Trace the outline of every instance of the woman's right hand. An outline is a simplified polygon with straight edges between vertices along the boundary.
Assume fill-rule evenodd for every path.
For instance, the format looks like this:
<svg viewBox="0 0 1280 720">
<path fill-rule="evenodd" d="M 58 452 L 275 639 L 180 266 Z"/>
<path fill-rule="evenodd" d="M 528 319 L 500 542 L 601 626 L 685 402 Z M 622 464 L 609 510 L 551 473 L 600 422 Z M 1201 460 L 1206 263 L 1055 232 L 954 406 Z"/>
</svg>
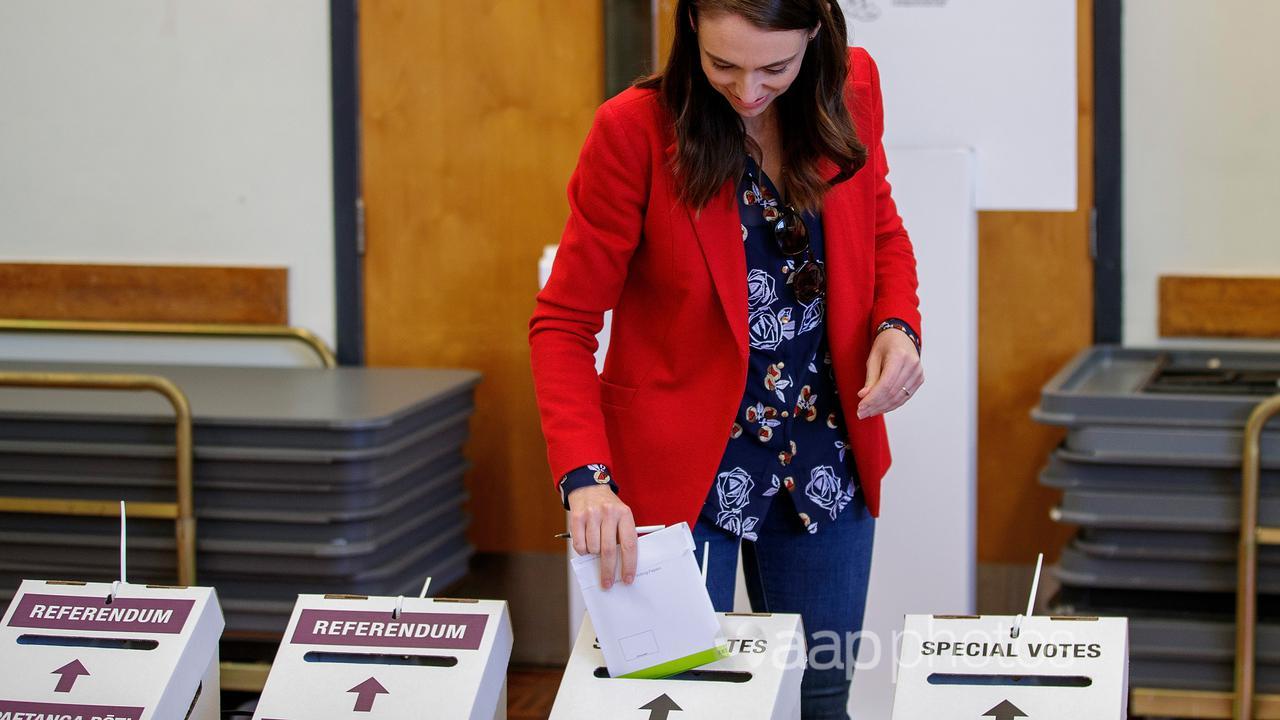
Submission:
<svg viewBox="0 0 1280 720">
<path fill-rule="evenodd" d="M 582 487 L 572 491 L 567 498 L 570 508 L 570 532 L 574 550 L 580 555 L 590 553 L 600 555 L 601 588 L 607 590 L 612 586 L 619 561 L 621 565 L 621 578 L 625 585 L 634 582 L 637 564 L 637 535 L 631 510 L 607 485 Z"/>
</svg>

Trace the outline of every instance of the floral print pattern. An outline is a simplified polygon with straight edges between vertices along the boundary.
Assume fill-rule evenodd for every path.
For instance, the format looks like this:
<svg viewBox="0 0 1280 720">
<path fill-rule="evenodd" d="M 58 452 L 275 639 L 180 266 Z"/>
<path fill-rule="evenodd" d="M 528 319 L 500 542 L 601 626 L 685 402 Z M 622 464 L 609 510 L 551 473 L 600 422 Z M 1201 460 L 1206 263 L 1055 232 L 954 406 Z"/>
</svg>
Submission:
<svg viewBox="0 0 1280 720">
<path fill-rule="evenodd" d="M 715 524 L 735 534 L 751 540 L 756 539 L 755 527 L 759 524 L 759 517 L 753 516 L 744 517 L 743 511 L 748 507 L 755 484 L 749 472 L 739 467 L 718 474 L 715 489 L 719 509 Z"/>
<path fill-rule="evenodd" d="M 832 466 L 817 466 L 810 471 L 810 477 L 805 487 L 805 495 L 817 506 L 829 511 L 831 518 L 835 519 L 837 511 L 837 505 L 844 491 L 841 480 Z"/>
<path fill-rule="evenodd" d="M 857 490 L 825 332 L 825 300 L 821 297 L 805 305 L 797 301 L 787 279 L 796 266 L 793 259 L 782 256 L 772 235 L 771 220 L 780 216 L 778 193 L 752 160 L 748 160 L 746 172 L 739 186 L 739 207 L 748 270 L 746 280 L 749 350 L 748 379 L 738 415 L 730 430 L 726 449 L 701 517 L 744 539 L 756 540 L 756 527 L 773 500 L 783 493 L 794 506 L 800 526 L 810 533 L 817 533 L 822 522 L 835 519 L 854 497 Z M 806 214 L 813 252 L 820 261 L 823 255 L 821 224 L 815 215 Z"/>
<path fill-rule="evenodd" d="M 761 308 L 767 307 L 778 301 L 775 289 L 775 279 L 764 271 L 759 269 L 751 269 L 748 274 L 748 305 L 749 313 Z"/>
</svg>

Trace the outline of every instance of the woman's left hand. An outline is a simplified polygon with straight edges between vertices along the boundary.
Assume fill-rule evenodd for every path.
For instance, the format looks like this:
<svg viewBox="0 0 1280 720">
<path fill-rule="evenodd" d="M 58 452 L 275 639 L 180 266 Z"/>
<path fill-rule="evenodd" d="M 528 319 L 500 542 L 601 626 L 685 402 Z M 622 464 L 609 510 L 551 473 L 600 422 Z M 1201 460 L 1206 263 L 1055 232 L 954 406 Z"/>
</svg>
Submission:
<svg viewBox="0 0 1280 720">
<path fill-rule="evenodd" d="M 857 393 L 861 399 L 857 412 L 859 420 L 890 412 L 905 404 L 920 388 L 924 380 L 923 371 L 919 355 L 912 340 L 903 332 L 891 328 L 880 332 L 875 339 L 867 363 L 866 385 Z"/>
</svg>

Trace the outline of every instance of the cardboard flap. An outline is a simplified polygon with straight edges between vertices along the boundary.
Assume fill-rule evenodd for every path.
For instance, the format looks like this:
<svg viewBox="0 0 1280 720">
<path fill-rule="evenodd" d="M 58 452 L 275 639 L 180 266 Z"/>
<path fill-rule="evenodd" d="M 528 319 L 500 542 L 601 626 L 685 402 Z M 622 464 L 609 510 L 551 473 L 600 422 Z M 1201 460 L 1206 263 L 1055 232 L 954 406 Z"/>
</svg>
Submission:
<svg viewBox="0 0 1280 720">
<path fill-rule="evenodd" d="M 1127 619 L 1121 618 L 1033 616 L 1019 619 L 1005 616 L 976 617 L 907 615 L 901 646 L 893 720 L 930 720 L 943 716 L 986 717 L 1029 717 L 1038 720 L 1123 720 L 1127 717 L 1128 679 Z M 1020 621 L 1018 634 L 1012 628 Z"/>
<path fill-rule="evenodd" d="M 166 720 L 185 716 L 202 720 L 216 715 L 219 690 L 217 673 L 218 641 L 225 623 L 212 588 L 120 585 L 114 595 L 111 583 L 52 582 L 25 580 L 19 588 L 0 625 L 0 705 L 0 717 L 115 717 L 121 720 Z"/>
<path fill-rule="evenodd" d="M 469 720 L 492 720 L 505 705 L 503 692 L 513 639 L 509 613 L 505 601 L 480 600 L 458 601 L 428 598 L 329 596 L 306 594 L 299 597 L 254 715 L 256 719 L 324 720 L 354 717 L 352 713 L 372 713 L 379 718 L 436 717 Z"/>
<path fill-rule="evenodd" d="M 659 718 L 669 711 L 671 720 L 682 718 L 756 718 L 760 720 L 794 720 L 800 716 L 800 687 L 807 657 L 803 626 L 797 614 L 715 614 L 721 636 L 727 639 L 729 656 L 693 672 L 669 679 L 634 679 L 611 677 L 605 670 L 606 657 L 596 640 L 599 634 L 590 617 L 584 618 L 550 715 L 551 720 L 595 720 L 599 718 L 650 718 L 656 711 Z"/>
</svg>

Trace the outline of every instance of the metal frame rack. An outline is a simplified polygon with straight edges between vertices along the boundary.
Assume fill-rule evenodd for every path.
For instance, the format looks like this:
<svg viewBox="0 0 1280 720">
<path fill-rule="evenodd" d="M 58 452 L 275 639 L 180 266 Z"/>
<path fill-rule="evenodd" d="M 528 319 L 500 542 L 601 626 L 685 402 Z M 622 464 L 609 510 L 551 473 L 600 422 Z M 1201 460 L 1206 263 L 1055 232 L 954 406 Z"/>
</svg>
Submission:
<svg viewBox="0 0 1280 720">
<path fill-rule="evenodd" d="M 178 386 L 166 378 L 156 375 L 73 373 L 0 372 L 0 386 L 33 388 L 86 389 L 121 391 L 148 391 L 160 394 L 173 406 L 175 418 L 176 498 L 175 503 L 131 503 L 130 512 L 133 517 L 174 520 L 177 545 L 178 583 L 193 586 L 196 582 L 196 522 L 194 514 L 193 451 L 192 411 L 186 396 Z M 295 340 L 308 346 L 316 355 L 324 368 L 338 367 L 334 353 L 318 336 L 306 329 L 284 326 L 54 321 L 0 319 L 0 332 L 158 336 L 278 338 Z M 19 497 L 0 497 L 0 512 L 68 516 L 111 517 L 119 514 L 118 506 L 115 502 Z M 270 669 L 270 664 L 221 662 L 222 688 L 228 690 L 261 691 Z"/>
<path fill-rule="evenodd" d="M 120 322 L 60 321 L 0 319 L 0 332 L 28 333 L 200 337 L 270 338 L 293 340 L 304 344 L 314 352 L 324 368 L 337 368 L 337 360 L 332 350 L 314 333 L 304 328 L 272 325 Z"/>
<path fill-rule="evenodd" d="M 150 375 L 76 373 L 0 372 L 0 386 L 33 388 L 86 389 L 121 391 L 149 391 L 161 394 L 173 407 L 175 413 L 176 503 L 136 503 L 131 505 L 131 512 L 135 517 L 169 519 L 175 522 L 178 564 L 178 583 L 189 586 L 195 584 L 195 548 L 196 526 L 194 511 L 192 413 L 186 396 L 179 387 L 164 377 Z M 119 515 L 119 506 L 113 501 L 55 499 L 22 497 L 0 497 L 0 512 L 69 516 L 109 517 Z"/>
<path fill-rule="evenodd" d="M 1134 688 L 1131 692 L 1130 713 L 1137 716 L 1239 720 L 1280 720 L 1280 694 L 1255 694 L 1255 637 L 1257 622 L 1258 549 L 1260 545 L 1280 545 L 1280 527 L 1258 527 L 1258 516 L 1262 430 L 1267 421 L 1280 414 L 1280 394 L 1258 404 L 1251 414 L 1245 427 L 1242 463 L 1241 516 L 1238 553 L 1235 678 L 1234 693 L 1144 688 Z"/>
</svg>

